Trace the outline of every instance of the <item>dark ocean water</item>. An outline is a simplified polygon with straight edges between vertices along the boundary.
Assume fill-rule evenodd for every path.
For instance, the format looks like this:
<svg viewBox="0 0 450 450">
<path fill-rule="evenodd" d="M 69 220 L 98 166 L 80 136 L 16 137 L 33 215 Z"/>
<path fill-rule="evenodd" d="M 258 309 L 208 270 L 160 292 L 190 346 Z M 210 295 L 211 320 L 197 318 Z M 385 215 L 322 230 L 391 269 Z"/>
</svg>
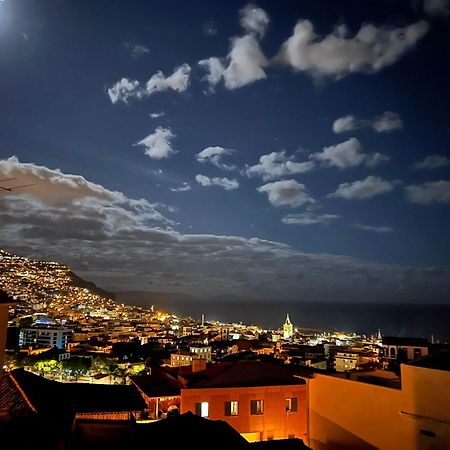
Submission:
<svg viewBox="0 0 450 450">
<path fill-rule="evenodd" d="M 276 302 L 221 302 L 193 301 L 189 300 L 177 301 L 165 299 L 163 302 L 155 303 L 155 307 L 180 315 L 192 317 L 198 319 L 204 313 L 207 320 L 217 320 L 225 322 L 240 322 L 273 328 L 277 328 L 283 323 L 288 312 L 295 327 L 329 330 L 339 330 L 364 334 L 375 334 L 379 328 L 384 335 L 420 337 L 430 338 L 433 334 L 435 339 L 441 342 L 450 342 L 450 305 L 393 304 L 347 304 Z"/>
</svg>

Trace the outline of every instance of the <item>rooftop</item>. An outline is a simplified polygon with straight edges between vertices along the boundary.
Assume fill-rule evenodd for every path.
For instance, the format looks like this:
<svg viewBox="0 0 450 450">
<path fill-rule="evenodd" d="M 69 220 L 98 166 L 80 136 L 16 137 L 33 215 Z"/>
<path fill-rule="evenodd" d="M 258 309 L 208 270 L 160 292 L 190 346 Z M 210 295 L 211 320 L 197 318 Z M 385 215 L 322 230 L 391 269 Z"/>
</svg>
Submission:
<svg viewBox="0 0 450 450">
<path fill-rule="evenodd" d="M 159 367 L 151 367 L 151 375 L 131 376 L 130 378 L 136 387 L 149 397 L 174 396 L 179 396 L 182 388 L 185 387 L 183 383 L 163 369 Z"/>
<path fill-rule="evenodd" d="M 22 390 L 33 407 L 40 413 L 53 415 L 72 416 L 77 412 L 116 412 L 141 410 L 145 408 L 145 402 L 135 387 L 128 385 L 99 385 L 80 383 L 62 383 L 46 379 L 21 369 L 16 369 L 9 373 L 12 378 Z"/>
<path fill-rule="evenodd" d="M 410 363 L 408 365 L 433 369 L 437 370 L 450 371 L 450 350 L 442 350 L 437 352 Z"/>
<path fill-rule="evenodd" d="M 256 360 L 242 360 L 244 361 L 224 362 L 215 364 L 203 371 L 193 374 L 188 385 L 189 388 L 210 388 L 243 387 L 273 386 L 303 384 L 307 382 L 301 377 L 306 377 L 310 375 L 310 371 L 299 369 L 295 369 L 276 364 L 268 363 Z"/>
</svg>

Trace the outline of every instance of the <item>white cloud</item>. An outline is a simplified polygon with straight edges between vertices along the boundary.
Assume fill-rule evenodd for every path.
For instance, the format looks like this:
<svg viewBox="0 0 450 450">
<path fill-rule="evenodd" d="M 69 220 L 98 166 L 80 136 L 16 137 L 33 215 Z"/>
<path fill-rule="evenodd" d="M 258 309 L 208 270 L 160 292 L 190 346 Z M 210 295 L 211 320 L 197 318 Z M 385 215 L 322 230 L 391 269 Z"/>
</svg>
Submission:
<svg viewBox="0 0 450 450">
<path fill-rule="evenodd" d="M 112 86 L 107 92 L 112 103 L 114 104 L 120 101 L 127 103 L 128 98 L 134 98 L 141 99 L 149 96 L 157 92 L 165 91 L 170 89 L 178 92 L 182 92 L 186 90 L 189 84 L 189 80 L 191 69 L 188 64 L 181 64 L 170 76 L 166 77 L 160 70 L 147 81 L 145 88 L 141 87 L 138 81 L 125 78 L 123 78 Z"/>
<path fill-rule="evenodd" d="M 326 167 L 337 167 L 341 169 L 358 166 L 362 164 L 366 165 L 368 167 L 374 167 L 382 162 L 389 160 L 388 156 L 378 153 L 369 154 L 363 153 L 361 144 L 357 138 L 351 138 L 334 146 L 326 147 L 320 152 L 310 155 L 310 158 L 319 161 Z"/>
<path fill-rule="evenodd" d="M 268 61 L 263 54 L 254 36 L 250 35 L 245 36 L 233 38 L 231 50 L 228 56 L 229 63 L 223 74 L 226 89 L 235 89 L 267 77 L 263 68 L 268 65 Z"/>
<path fill-rule="evenodd" d="M 282 223 L 291 225 L 301 225 L 326 224 L 339 218 L 339 216 L 334 214 L 319 214 L 311 212 L 304 212 L 306 213 L 290 214 L 285 216 L 281 219 Z"/>
<path fill-rule="evenodd" d="M 307 299 L 329 299 L 335 301 L 377 301 L 382 298 L 384 302 L 420 301 L 427 295 L 439 302 L 447 302 L 450 289 L 450 272 L 446 269 L 429 267 L 425 268 L 369 263 L 345 256 L 302 252 L 282 243 L 253 238 L 200 234 L 183 234 L 174 230 L 171 224 L 145 199 L 136 200 L 92 182 L 79 175 L 71 175 L 31 163 L 22 164 L 15 157 L 0 162 L 0 179 L 15 177 L 25 183 L 33 183 L 37 186 L 22 191 L 0 193 L 0 239 L 10 251 L 34 258 L 59 261 L 70 266 L 79 275 L 113 291 L 122 291 L 124 286 L 131 286 L 136 290 L 153 290 L 156 285 L 158 292 L 179 292 L 207 297 L 220 294 L 229 294 L 255 298 L 284 300 Z"/>
<path fill-rule="evenodd" d="M 21 191 L 20 195 L 7 195 L 8 199 L 14 204 L 14 210 L 16 214 L 26 217 L 33 215 L 33 222 L 27 222 L 27 226 L 34 227 L 42 227 L 45 234 L 45 228 L 51 226 L 52 217 L 56 216 L 67 225 L 70 229 L 59 231 L 93 237 L 98 232 L 99 238 L 131 225 L 138 227 L 150 221 L 169 223 L 155 208 L 156 207 L 143 198 L 137 200 L 128 198 L 121 192 L 111 191 L 98 184 L 93 183 L 78 175 L 65 174 L 58 169 L 51 169 L 31 163 L 22 163 L 15 157 L 11 157 L 5 160 L 0 160 L 0 178 L 17 178 L 23 184 L 32 184 L 34 185 Z M 0 198 L 5 202 L 4 194 Z"/>
<path fill-rule="evenodd" d="M 349 200 L 354 199 L 363 200 L 361 199 L 366 199 L 392 191 L 395 186 L 390 182 L 382 179 L 382 178 L 374 176 L 369 176 L 365 179 L 356 181 L 351 183 L 342 183 L 335 192 L 328 195 L 331 198 L 341 198 Z"/>
<path fill-rule="evenodd" d="M 343 132 L 356 130 L 368 125 L 368 121 L 359 119 L 352 115 L 348 115 L 339 118 L 334 121 L 332 128 L 334 133 L 338 134 Z"/>
<path fill-rule="evenodd" d="M 128 98 L 133 97 L 138 97 L 142 94 L 139 86 L 139 82 L 135 80 L 130 80 L 126 78 L 122 78 L 122 79 L 109 88 L 107 92 L 110 99 L 113 104 L 114 104 L 120 101 L 127 103 Z"/>
<path fill-rule="evenodd" d="M 189 183 L 185 182 L 183 182 L 181 186 L 175 188 L 171 188 L 169 189 L 173 192 L 185 192 L 191 190 L 191 187 Z"/>
<path fill-rule="evenodd" d="M 173 90 L 177 92 L 182 92 L 186 90 L 188 86 L 191 69 L 188 64 L 183 64 L 176 69 L 171 75 L 167 77 L 160 71 L 155 74 L 147 81 L 146 86 L 146 94 L 151 95 L 156 92 L 164 91 L 169 89 Z"/>
<path fill-rule="evenodd" d="M 139 141 L 136 145 L 141 145 L 145 147 L 145 154 L 154 159 L 160 159 L 167 158 L 178 152 L 172 148 L 171 142 L 176 136 L 171 130 L 166 128 L 158 127 L 155 132 L 150 134 L 146 137 Z"/>
<path fill-rule="evenodd" d="M 165 115 L 165 112 L 161 111 L 162 112 L 155 113 L 151 113 L 150 116 L 152 119 L 159 118 Z"/>
<path fill-rule="evenodd" d="M 211 178 L 207 176 L 199 174 L 195 176 L 195 180 L 200 184 L 205 187 L 216 186 L 221 187 L 226 190 L 233 190 L 239 188 L 239 182 L 235 179 L 231 179 L 224 177 L 223 178 L 215 177 Z"/>
<path fill-rule="evenodd" d="M 246 173 L 249 177 L 254 176 L 260 176 L 265 181 L 292 175 L 297 174 L 305 173 L 313 169 L 315 165 L 314 161 L 300 162 L 295 161 L 293 156 L 288 157 L 285 151 L 275 152 L 261 156 L 258 164 L 246 168 Z"/>
<path fill-rule="evenodd" d="M 425 13 L 431 16 L 438 16 L 447 17 L 450 12 L 450 0 L 424 0 L 423 7 Z"/>
<path fill-rule="evenodd" d="M 374 232 L 382 234 L 390 233 L 394 231 L 392 227 L 386 226 L 372 226 L 355 223 L 356 224 L 352 224 L 352 226 L 361 230 Z"/>
<path fill-rule="evenodd" d="M 207 147 L 196 155 L 196 159 L 201 163 L 209 162 L 219 168 L 228 171 L 237 170 L 237 167 L 234 165 L 229 165 L 222 162 L 222 158 L 225 156 L 230 155 L 235 152 L 230 149 L 226 149 L 217 145 L 212 147 Z"/>
<path fill-rule="evenodd" d="M 389 132 L 394 130 L 403 128 L 403 122 L 398 114 L 390 111 L 385 111 L 382 115 L 375 118 L 372 124 L 373 129 L 377 132 Z"/>
<path fill-rule="evenodd" d="M 415 163 L 413 166 L 416 169 L 425 169 L 430 170 L 448 166 L 450 165 L 450 160 L 448 157 L 441 155 L 432 155 L 427 157 L 421 161 Z"/>
<path fill-rule="evenodd" d="M 270 203 L 275 206 L 286 206 L 295 207 L 314 202 L 312 198 L 307 192 L 306 187 L 302 184 L 292 179 L 280 181 L 271 182 L 257 188 L 258 192 L 267 194 Z"/>
<path fill-rule="evenodd" d="M 350 37 L 347 27 L 343 25 L 336 27 L 333 33 L 323 37 L 317 35 L 314 31 L 312 23 L 308 20 L 301 20 L 295 26 L 293 35 L 285 42 L 275 60 L 290 65 L 297 71 L 305 71 L 315 76 L 327 76 L 339 78 L 354 72 L 364 72 L 373 73 L 393 64 L 417 43 L 427 32 L 430 24 L 423 20 L 402 28 L 379 27 L 369 24 L 362 25 L 359 31 L 354 36 Z"/>
<path fill-rule="evenodd" d="M 223 79 L 226 89 L 235 89 L 254 82 L 258 80 L 266 78 L 264 68 L 269 64 L 266 58 L 262 52 L 254 35 L 246 35 L 241 37 L 235 37 L 231 39 L 231 49 L 226 59 L 225 64 L 217 57 L 212 57 L 199 61 L 200 66 L 206 70 L 207 74 L 204 78 L 209 84 L 209 90 L 213 92 L 218 82 Z"/>
<path fill-rule="evenodd" d="M 417 203 L 425 205 L 429 205 L 435 203 L 450 203 L 450 181 L 440 180 L 439 181 L 427 182 L 420 185 L 414 185 L 406 186 L 405 189 L 408 200 L 413 203 Z"/>
<path fill-rule="evenodd" d="M 197 63 L 208 73 L 201 79 L 208 82 L 209 86 L 209 91 L 214 94 L 215 91 L 215 87 L 222 78 L 225 70 L 225 68 L 222 62 L 219 58 L 215 57 L 211 57 L 200 61 Z"/>
<path fill-rule="evenodd" d="M 262 9 L 253 4 L 250 3 L 240 10 L 240 25 L 250 34 L 254 34 L 256 37 L 261 38 L 263 37 L 266 31 L 270 21 L 268 14 Z"/>
<path fill-rule="evenodd" d="M 133 57 L 136 58 L 140 57 L 148 53 L 149 53 L 150 49 L 145 46 L 140 44 L 137 44 L 133 45 L 129 45 L 127 46 L 129 49 Z"/>
<path fill-rule="evenodd" d="M 352 115 L 343 116 L 335 120 L 333 124 L 333 130 L 336 134 L 368 127 L 372 127 L 377 132 L 389 132 L 394 130 L 403 128 L 403 123 L 400 117 L 397 113 L 387 111 L 382 114 L 372 119 L 359 119 Z"/>
</svg>

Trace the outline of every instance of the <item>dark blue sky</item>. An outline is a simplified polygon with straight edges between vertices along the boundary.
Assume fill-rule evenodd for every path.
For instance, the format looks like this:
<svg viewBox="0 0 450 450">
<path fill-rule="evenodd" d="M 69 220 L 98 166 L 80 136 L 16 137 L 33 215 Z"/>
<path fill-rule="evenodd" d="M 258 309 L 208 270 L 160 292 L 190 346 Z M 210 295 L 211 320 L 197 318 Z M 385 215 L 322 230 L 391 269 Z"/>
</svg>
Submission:
<svg viewBox="0 0 450 450">
<path fill-rule="evenodd" d="M 146 254 L 135 255 L 128 274 L 102 274 L 105 265 L 87 250 L 70 259 L 65 249 L 101 247 L 107 238 L 119 256 L 126 251 L 120 232 L 165 230 L 183 240 L 183 236 L 199 235 L 212 237 L 229 236 L 260 239 L 286 244 L 301 255 L 351 257 L 355 265 L 374 263 L 386 270 L 430 270 L 440 274 L 439 282 L 448 287 L 450 263 L 450 31 L 447 1 L 261 1 L 251 5 L 238 1 L 57 1 L 5 0 L 0 2 L 0 139 L 1 179 L 15 177 L 19 185 L 31 180 L 36 186 L 2 194 L 0 217 L 8 232 L 2 245 L 28 254 L 65 260 L 106 285 L 142 288 L 143 283 L 132 282 L 146 273 Z M 89 193 L 68 195 L 65 205 L 72 204 L 71 219 L 64 215 L 53 170 L 80 176 L 113 194 L 122 193 L 127 200 L 107 199 L 134 216 L 112 224 L 108 205 L 101 226 L 84 210 L 76 214 L 77 198 L 91 198 Z M 151 289 L 179 290 L 198 293 L 191 270 L 178 266 L 180 249 L 163 252 L 158 244 L 159 256 L 168 269 L 151 268 Z M 231 290 L 234 274 L 218 283 L 224 292 L 249 292 L 257 285 L 256 276 L 281 272 L 268 261 L 252 268 L 252 275 Z M 36 216 L 16 214 L 17 203 L 26 199 L 40 205 Z M 208 66 L 198 62 L 210 58 L 219 65 L 218 82 L 207 82 Z M 275 166 L 257 166 L 261 157 L 279 151 Z M 82 236 L 83 222 L 103 229 L 101 235 Z M 163 281 L 175 273 L 187 273 L 177 286 Z M 216 272 L 235 262 L 218 256 Z M 152 222 L 151 208 L 165 216 L 159 223 Z M 198 153 L 212 146 L 206 161 L 199 162 Z M 159 71 L 163 73 L 152 87 L 145 83 Z M 289 297 L 296 297 L 296 278 L 289 287 Z M 145 212 L 130 199 L 145 199 Z M 149 251 L 156 251 L 153 241 L 142 238 Z M 43 217 L 50 218 L 59 231 L 55 234 Z M 60 230 L 73 227 L 77 233 L 65 236 Z M 179 67 L 184 67 L 184 76 L 175 77 Z M 208 251 L 198 268 L 212 256 Z M 154 141 L 158 127 L 163 137 Z M 304 169 L 295 169 L 297 163 L 305 163 Z M 185 191 L 172 191 L 184 185 Z"/>
</svg>

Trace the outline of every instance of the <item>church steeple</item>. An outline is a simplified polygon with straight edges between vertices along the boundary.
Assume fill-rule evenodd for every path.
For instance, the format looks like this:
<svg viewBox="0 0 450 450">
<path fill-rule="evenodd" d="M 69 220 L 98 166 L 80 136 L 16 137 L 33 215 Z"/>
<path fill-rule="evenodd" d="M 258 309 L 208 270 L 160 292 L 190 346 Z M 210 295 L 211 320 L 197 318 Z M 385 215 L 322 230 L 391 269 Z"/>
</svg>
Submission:
<svg viewBox="0 0 450 450">
<path fill-rule="evenodd" d="M 283 338 L 287 340 L 292 338 L 293 334 L 293 325 L 291 321 L 288 313 L 286 317 L 286 320 L 283 326 Z"/>
</svg>

